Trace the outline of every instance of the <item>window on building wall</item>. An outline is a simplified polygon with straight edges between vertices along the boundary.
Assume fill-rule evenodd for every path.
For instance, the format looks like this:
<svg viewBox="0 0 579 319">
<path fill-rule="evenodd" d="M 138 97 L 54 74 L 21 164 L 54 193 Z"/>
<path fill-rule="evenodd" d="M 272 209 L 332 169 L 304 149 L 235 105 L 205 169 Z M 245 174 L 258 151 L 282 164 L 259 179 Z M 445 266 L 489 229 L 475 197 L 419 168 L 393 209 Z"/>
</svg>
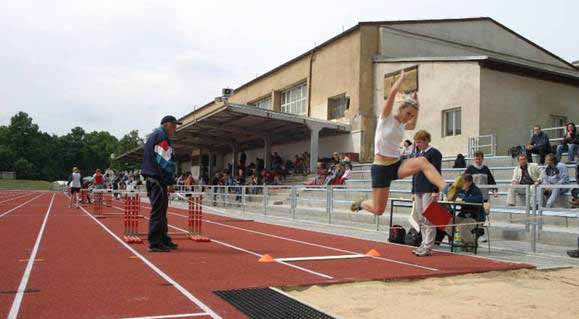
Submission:
<svg viewBox="0 0 579 319">
<path fill-rule="evenodd" d="M 345 117 L 345 112 L 349 105 L 349 98 L 345 94 L 341 94 L 341 95 L 333 97 L 328 99 L 328 120 L 339 119 Z"/>
<path fill-rule="evenodd" d="M 281 111 L 287 113 L 302 115 L 306 115 L 307 95 L 307 85 L 304 83 L 284 91 L 281 94 Z"/>
<path fill-rule="evenodd" d="M 268 96 L 250 104 L 256 107 L 261 109 L 272 110 L 272 101 L 271 96 Z"/>
<path fill-rule="evenodd" d="M 452 109 L 443 111 L 442 115 L 443 119 L 442 118 L 443 124 L 443 136 L 452 136 L 461 134 L 461 108 L 456 108 Z"/>
<path fill-rule="evenodd" d="M 400 87 L 399 94 L 409 94 L 415 92 L 419 90 L 418 73 L 418 66 L 415 66 L 404 69 L 405 73 L 405 79 Z M 395 72 L 391 73 L 385 74 L 384 79 L 384 99 L 386 100 L 391 89 L 395 82 L 400 78 L 401 70 Z"/>
</svg>

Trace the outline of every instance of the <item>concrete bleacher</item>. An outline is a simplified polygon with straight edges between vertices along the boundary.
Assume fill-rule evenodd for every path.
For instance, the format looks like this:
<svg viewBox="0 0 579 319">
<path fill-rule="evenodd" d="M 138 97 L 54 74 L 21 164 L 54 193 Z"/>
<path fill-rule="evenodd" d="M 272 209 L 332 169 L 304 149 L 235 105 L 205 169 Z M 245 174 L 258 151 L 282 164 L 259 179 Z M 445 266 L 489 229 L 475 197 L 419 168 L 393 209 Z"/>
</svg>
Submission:
<svg viewBox="0 0 579 319">
<path fill-rule="evenodd" d="M 507 186 L 511 184 L 512 173 L 516 163 L 510 156 L 498 156 L 485 158 L 485 163 L 490 169 L 497 182 L 498 194 L 497 199 L 491 196 L 492 212 L 505 214 L 512 218 L 513 215 L 525 213 L 524 203 L 519 203 L 517 207 L 508 207 L 506 203 L 506 199 L 508 191 Z M 346 182 L 346 187 L 354 193 L 361 193 L 371 188 L 371 179 L 370 172 L 371 164 L 358 164 L 353 167 L 353 171 L 352 178 Z M 568 193 L 561 195 L 554 208 L 547 209 L 543 209 L 543 215 L 564 220 L 565 225 L 569 226 L 569 219 L 577 219 L 579 215 L 577 210 L 570 209 L 569 202 L 572 196 Z M 398 197 L 407 198 L 411 196 L 412 178 L 407 178 L 402 180 L 394 181 L 391 186 L 391 197 Z M 444 158 L 443 163 L 442 176 L 449 182 L 465 171 L 461 168 L 456 169 L 450 168 L 454 164 L 454 159 L 448 158 Z M 572 183 L 577 183 L 575 176 L 576 165 L 572 164 L 567 165 Z M 471 163 L 472 159 L 467 159 L 467 164 Z"/>
</svg>

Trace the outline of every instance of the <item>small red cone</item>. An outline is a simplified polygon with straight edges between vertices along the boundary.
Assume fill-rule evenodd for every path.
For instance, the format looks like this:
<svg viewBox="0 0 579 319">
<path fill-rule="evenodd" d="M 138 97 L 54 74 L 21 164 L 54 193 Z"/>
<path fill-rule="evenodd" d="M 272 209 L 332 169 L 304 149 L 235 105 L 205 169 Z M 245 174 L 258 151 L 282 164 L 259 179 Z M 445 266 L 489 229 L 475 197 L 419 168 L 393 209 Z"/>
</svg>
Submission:
<svg viewBox="0 0 579 319">
<path fill-rule="evenodd" d="M 275 261 L 273 257 L 267 254 L 263 255 L 259 260 L 259 262 L 266 263 L 274 262 Z"/>
<path fill-rule="evenodd" d="M 372 249 L 368 251 L 365 255 L 372 257 L 379 257 L 382 255 L 379 252 L 374 249 Z"/>
</svg>

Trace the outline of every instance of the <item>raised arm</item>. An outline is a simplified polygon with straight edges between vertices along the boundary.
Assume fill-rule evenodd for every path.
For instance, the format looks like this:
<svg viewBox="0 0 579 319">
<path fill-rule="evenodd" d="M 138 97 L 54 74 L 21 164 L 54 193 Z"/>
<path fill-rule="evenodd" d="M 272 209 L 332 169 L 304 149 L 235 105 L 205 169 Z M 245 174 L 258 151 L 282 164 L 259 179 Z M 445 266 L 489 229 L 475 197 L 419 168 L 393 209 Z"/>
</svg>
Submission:
<svg viewBox="0 0 579 319">
<path fill-rule="evenodd" d="M 406 130 L 413 130 L 416 128 L 417 122 L 418 117 L 419 113 L 420 106 L 418 98 L 417 92 L 415 92 L 412 94 L 412 98 L 417 104 L 417 110 L 416 117 L 415 117 L 408 122 L 407 122 L 405 126 Z"/>
<path fill-rule="evenodd" d="M 380 115 L 381 118 L 385 118 L 389 116 L 391 114 L 393 107 L 396 95 L 397 94 L 402 83 L 405 77 L 405 73 L 404 70 L 402 70 L 399 78 L 394 84 L 390 90 L 386 101 L 382 111 Z"/>
</svg>

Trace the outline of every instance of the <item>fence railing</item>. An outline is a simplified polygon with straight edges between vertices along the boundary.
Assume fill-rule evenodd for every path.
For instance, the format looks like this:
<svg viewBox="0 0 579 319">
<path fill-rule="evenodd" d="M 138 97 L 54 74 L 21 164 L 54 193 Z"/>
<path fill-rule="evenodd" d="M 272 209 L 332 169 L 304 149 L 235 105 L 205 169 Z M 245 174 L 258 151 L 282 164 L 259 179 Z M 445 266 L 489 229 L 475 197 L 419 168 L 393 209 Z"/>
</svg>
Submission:
<svg viewBox="0 0 579 319">
<path fill-rule="evenodd" d="M 497 139 L 495 134 L 489 134 L 487 135 L 482 135 L 469 138 L 468 143 L 468 157 L 472 158 L 477 151 L 483 151 L 485 156 L 496 156 L 497 150 Z"/>
<path fill-rule="evenodd" d="M 249 213 L 272 217 L 331 225 L 338 224 L 342 226 L 377 231 L 386 230 L 389 220 L 387 214 L 380 216 L 368 214 L 353 214 L 348 211 L 351 203 L 361 197 L 367 199 L 371 198 L 372 188 L 347 188 L 343 186 L 323 186 L 315 187 L 300 185 L 288 185 L 266 186 L 262 185 L 248 186 L 208 186 L 194 186 L 190 191 L 204 192 L 204 205 L 216 208 L 222 207 L 226 209 L 233 208 L 242 214 Z M 543 228 L 543 213 L 547 210 L 543 206 L 542 196 L 536 194 L 542 194 L 544 189 L 558 187 L 568 189 L 579 187 L 575 185 L 541 185 L 537 186 L 521 185 L 479 185 L 482 190 L 500 187 L 502 196 L 512 190 L 516 197 L 520 197 L 522 203 L 514 207 L 494 207 L 491 212 L 504 213 L 509 214 L 509 219 L 512 223 L 511 215 L 520 216 L 519 221 L 524 224 L 524 232 L 528 234 L 529 243 L 532 251 L 536 253 L 538 240 Z M 579 214 L 576 210 L 568 209 L 561 209 L 563 217 L 569 214 Z M 391 198 L 400 197 L 395 190 L 391 190 Z M 404 193 L 404 197 L 409 198 L 410 194 Z M 493 203 L 493 197 L 489 196 Z"/>
<path fill-rule="evenodd" d="M 563 140 L 563 138 L 567 132 L 565 126 L 561 126 L 563 127 L 554 127 L 544 128 L 540 129 L 550 137 L 549 140 L 551 143 L 555 142 L 559 142 Z M 531 139 L 533 135 L 533 131 L 531 128 L 530 130 L 530 137 Z"/>
</svg>

